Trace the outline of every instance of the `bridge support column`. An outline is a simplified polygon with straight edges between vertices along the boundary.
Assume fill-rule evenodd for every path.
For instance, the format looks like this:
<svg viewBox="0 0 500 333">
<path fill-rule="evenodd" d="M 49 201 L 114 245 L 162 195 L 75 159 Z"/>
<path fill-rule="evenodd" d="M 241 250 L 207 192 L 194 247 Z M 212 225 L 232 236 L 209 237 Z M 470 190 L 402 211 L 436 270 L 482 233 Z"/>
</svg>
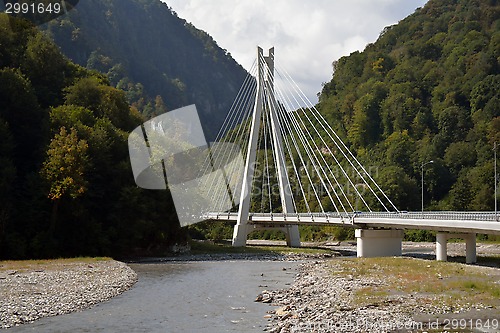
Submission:
<svg viewBox="0 0 500 333">
<path fill-rule="evenodd" d="M 448 234 L 446 233 L 437 233 L 436 236 L 436 260 L 441 261 L 447 261 L 447 246 Z"/>
<path fill-rule="evenodd" d="M 233 231 L 232 246 L 235 247 L 242 247 L 246 246 L 247 238 L 247 237 L 250 232 L 249 227 L 251 227 L 250 225 L 237 223 L 234 227 Z"/>
<path fill-rule="evenodd" d="M 390 229 L 386 230 L 358 229 L 355 232 L 357 240 L 357 257 L 377 257 L 398 256 L 402 256 L 402 241 L 404 234 L 403 230 Z"/>
<path fill-rule="evenodd" d="M 466 263 L 471 264 L 476 263 L 477 259 L 476 252 L 476 233 L 443 233 L 441 232 L 436 234 L 436 260 L 441 261 L 447 261 L 447 243 L 448 239 L 455 238 L 460 238 L 466 240 Z"/>
<path fill-rule="evenodd" d="M 298 225 L 288 225 L 283 228 L 286 238 L 287 246 L 292 247 L 301 247 L 300 236 Z"/>
<path fill-rule="evenodd" d="M 274 48 L 270 48 L 268 56 L 264 56 L 262 48 L 257 47 L 257 66 L 258 70 L 257 81 L 257 92 L 255 98 L 250 135 L 248 145 L 246 162 L 243 177 L 242 189 L 240 197 L 237 223 L 234 229 L 232 242 L 233 246 L 238 247 L 245 246 L 248 234 L 253 230 L 248 224 L 251 195 L 258 142 L 259 133 L 261 125 L 263 112 L 269 115 L 273 145 L 275 150 L 275 160 L 282 210 L 283 214 L 291 214 L 295 212 L 294 207 L 291 188 L 286 166 L 286 159 L 284 153 L 282 131 L 277 110 L 282 107 L 277 101 L 275 97 L 274 82 Z M 278 228 L 285 233 L 288 246 L 295 247 L 300 247 L 300 239 L 299 230 L 297 225 L 286 225 L 283 227 L 277 226 L 272 228 Z"/>
<path fill-rule="evenodd" d="M 466 234 L 469 236 L 465 239 L 466 243 L 466 263 L 470 264 L 475 263 L 477 262 L 476 247 L 476 235 L 477 234 L 474 233 L 470 234 Z"/>
</svg>

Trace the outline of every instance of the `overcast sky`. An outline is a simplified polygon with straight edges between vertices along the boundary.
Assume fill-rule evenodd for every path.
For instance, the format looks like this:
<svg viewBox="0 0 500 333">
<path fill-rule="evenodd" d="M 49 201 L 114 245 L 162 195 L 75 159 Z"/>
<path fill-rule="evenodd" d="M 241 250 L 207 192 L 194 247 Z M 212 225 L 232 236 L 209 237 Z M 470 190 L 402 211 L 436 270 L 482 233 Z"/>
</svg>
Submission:
<svg viewBox="0 0 500 333">
<path fill-rule="evenodd" d="M 275 46 L 275 57 L 277 66 L 283 68 L 290 74 L 313 103 L 317 102 L 316 94 L 321 91 L 321 83 L 330 81 L 332 73 L 332 61 L 357 50 L 362 51 L 367 44 L 375 41 L 384 27 L 394 24 L 414 12 L 416 8 L 424 6 L 427 0 L 161 0 L 168 4 L 179 16 L 210 34 L 221 47 L 229 51 L 238 63 L 249 70 L 256 56 L 256 46 L 259 45 L 266 50 L 270 47 Z"/>
</svg>

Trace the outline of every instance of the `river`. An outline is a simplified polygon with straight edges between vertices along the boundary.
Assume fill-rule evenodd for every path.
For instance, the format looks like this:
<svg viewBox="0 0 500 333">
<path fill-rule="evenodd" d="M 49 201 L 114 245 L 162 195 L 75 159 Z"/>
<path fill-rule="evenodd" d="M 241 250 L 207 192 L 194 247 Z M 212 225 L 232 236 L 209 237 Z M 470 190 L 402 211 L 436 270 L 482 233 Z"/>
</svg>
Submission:
<svg viewBox="0 0 500 333">
<path fill-rule="evenodd" d="M 22 332 L 161 332 L 183 333 L 200 332 L 206 333 L 233 332 L 262 332 L 268 320 L 264 318 L 266 311 L 275 307 L 253 301 L 262 290 L 285 288 L 293 281 L 298 265 L 292 262 L 236 260 L 238 261 L 218 261 L 151 263 L 133 264 L 129 265 L 138 273 L 139 280 L 132 289 L 110 300 L 83 311 L 66 315 L 46 318 L 32 323 L 9 329 L 9 333 Z"/>
</svg>

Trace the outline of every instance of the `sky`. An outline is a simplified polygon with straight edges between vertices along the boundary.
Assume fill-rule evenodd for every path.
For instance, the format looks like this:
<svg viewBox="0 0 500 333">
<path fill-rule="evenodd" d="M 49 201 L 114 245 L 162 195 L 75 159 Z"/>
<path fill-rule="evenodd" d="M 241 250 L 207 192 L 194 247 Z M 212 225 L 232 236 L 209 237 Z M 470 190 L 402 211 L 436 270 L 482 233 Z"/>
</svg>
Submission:
<svg viewBox="0 0 500 333">
<path fill-rule="evenodd" d="M 323 83 L 330 81 L 332 74 L 332 62 L 357 50 L 362 51 L 367 44 L 375 42 L 383 28 L 396 23 L 414 12 L 416 8 L 424 6 L 427 0 L 161 0 L 166 3 L 182 18 L 211 35 L 220 47 L 229 51 L 236 61 L 249 70 L 255 59 L 257 44 L 266 50 L 274 46 L 276 67 L 285 69 L 313 103 L 317 103 L 317 93 L 321 91 Z"/>
</svg>

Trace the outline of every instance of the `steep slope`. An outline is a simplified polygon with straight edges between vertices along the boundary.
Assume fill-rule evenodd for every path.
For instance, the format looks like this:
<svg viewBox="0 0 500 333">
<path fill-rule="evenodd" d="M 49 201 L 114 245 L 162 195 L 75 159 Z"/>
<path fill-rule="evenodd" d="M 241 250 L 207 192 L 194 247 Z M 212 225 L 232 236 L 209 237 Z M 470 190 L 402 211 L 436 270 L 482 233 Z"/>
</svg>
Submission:
<svg viewBox="0 0 500 333">
<path fill-rule="evenodd" d="M 64 54 L 77 63 L 90 69 L 95 69 L 107 74 L 114 85 L 126 91 L 130 102 L 148 117 L 163 111 L 162 102 L 168 110 L 195 103 L 202 116 L 202 121 L 209 134 L 216 133 L 246 74 L 245 70 L 237 64 L 228 52 L 220 48 L 211 37 L 180 18 L 165 4 L 157 0 L 87 0 L 81 2 L 67 15 L 49 23 L 45 28 L 49 34 L 61 48 Z"/>
<path fill-rule="evenodd" d="M 128 133 L 145 120 L 128 104 L 124 92 L 110 86 L 107 78 L 102 74 L 87 70 L 71 62 L 61 54 L 57 46 L 29 22 L 13 19 L 0 12 L 0 259 L 40 258 L 55 257 L 130 255 L 138 249 L 163 249 L 185 237 L 185 232 L 180 229 L 169 191 L 149 191 L 138 188 L 133 179 L 127 144 Z"/>
<path fill-rule="evenodd" d="M 498 1 L 460 0 L 431 0 L 423 7 L 396 25 L 385 28 L 376 42 L 367 46 L 363 52 L 356 52 L 333 63 L 334 73 L 331 81 L 324 86 L 320 99 L 319 108 L 349 142 L 351 146 L 368 165 L 377 166 L 379 182 L 401 209 L 419 209 L 421 172 L 424 172 L 426 205 L 431 209 L 476 210 L 494 210 L 494 183 L 493 154 L 494 142 L 500 142 L 500 5 Z M 422 168 L 422 163 L 434 161 Z"/>
</svg>

